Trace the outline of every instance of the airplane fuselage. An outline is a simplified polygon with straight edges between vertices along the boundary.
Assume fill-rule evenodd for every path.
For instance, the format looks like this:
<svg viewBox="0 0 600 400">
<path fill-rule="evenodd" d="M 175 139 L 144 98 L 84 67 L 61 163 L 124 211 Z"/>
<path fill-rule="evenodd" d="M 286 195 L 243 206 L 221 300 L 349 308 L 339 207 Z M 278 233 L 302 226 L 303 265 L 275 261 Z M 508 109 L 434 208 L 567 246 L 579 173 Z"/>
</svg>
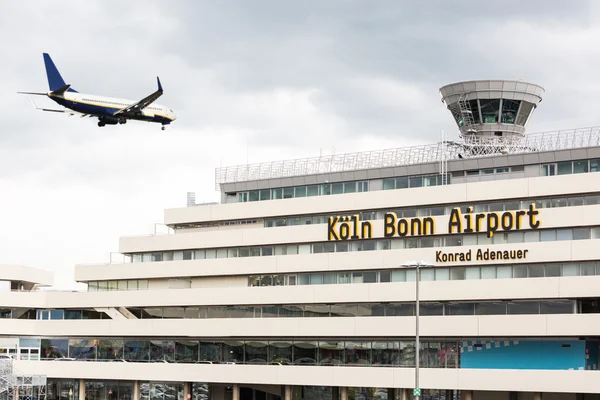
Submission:
<svg viewBox="0 0 600 400">
<path fill-rule="evenodd" d="M 126 99 L 114 98 L 68 91 L 59 96 L 49 93 L 48 97 L 64 107 L 79 113 L 97 117 L 109 124 L 112 122 L 117 123 L 122 123 L 128 119 L 143 121 L 160 123 L 164 125 L 170 124 L 176 118 L 174 112 L 170 109 L 164 106 L 157 104 L 152 104 L 142 109 L 134 115 L 120 116 L 114 116 L 115 112 L 136 103 L 136 101 Z"/>
</svg>

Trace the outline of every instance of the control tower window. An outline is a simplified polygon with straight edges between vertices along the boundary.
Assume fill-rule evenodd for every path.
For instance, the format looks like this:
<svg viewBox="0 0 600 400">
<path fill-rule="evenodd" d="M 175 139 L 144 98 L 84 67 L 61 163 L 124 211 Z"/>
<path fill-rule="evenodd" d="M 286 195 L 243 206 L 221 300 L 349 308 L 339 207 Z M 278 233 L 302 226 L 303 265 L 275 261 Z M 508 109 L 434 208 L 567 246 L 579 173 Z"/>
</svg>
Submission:
<svg viewBox="0 0 600 400">
<path fill-rule="evenodd" d="M 519 100 L 515 100 L 503 99 L 502 104 L 502 109 L 501 122 L 504 123 L 514 124 L 516 119 L 517 114 L 521 101 Z"/>
<path fill-rule="evenodd" d="M 500 99 L 492 99 L 486 100 L 480 99 L 481 112 L 483 120 L 483 123 L 498 123 L 499 110 L 500 104 Z"/>
<path fill-rule="evenodd" d="M 516 124 L 524 127 L 531 113 L 534 106 L 532 103 L 524 102 L 523 103 L 520 110 L 518 115 Z"/>
<path fill-rule="evenodd" d="M 476 99 L 469 101 L 469 107 L 472 113 L 473 121 L 473 123 L 477 124 L 481 123 L 481 119 L 480 117 L 478 104 Z"/>
</svg>

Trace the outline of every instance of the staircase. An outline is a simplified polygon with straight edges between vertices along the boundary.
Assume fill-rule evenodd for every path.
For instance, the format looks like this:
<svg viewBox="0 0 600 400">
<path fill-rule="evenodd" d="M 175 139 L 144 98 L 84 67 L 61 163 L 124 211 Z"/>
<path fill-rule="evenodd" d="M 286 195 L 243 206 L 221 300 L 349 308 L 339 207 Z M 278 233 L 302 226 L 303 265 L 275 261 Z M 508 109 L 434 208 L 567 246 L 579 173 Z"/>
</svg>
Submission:
<svg viewBox="0 0 600 400">
<path fill-rule="evenodd" d="M 475 123 L 472 110 L 470 108 L 469 102 L 467 99 L 468 93 L 462 93 L 459 98 L 458 101 L 459 114 L 462 120 L 462 126 L 465 127 L 468 133 L 475 133 L 474 125 Z"/>
</svg>

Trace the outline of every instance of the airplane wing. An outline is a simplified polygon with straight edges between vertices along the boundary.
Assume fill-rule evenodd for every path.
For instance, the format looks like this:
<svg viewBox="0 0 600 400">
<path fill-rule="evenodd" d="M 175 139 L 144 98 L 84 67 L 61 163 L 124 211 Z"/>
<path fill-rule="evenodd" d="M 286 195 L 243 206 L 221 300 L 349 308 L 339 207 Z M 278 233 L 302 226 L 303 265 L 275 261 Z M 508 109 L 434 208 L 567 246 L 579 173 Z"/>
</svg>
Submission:
<svg viewBox="0 0 600 400">
<path fill-rule="evenodd" d="M 84 114 L 73 110 L 67 109 L 50 109 L 46 108 L 38 107 L 37 106 L 31 98 L 30 100 L 31 102 L 33 107 L 37 110 L 45 111 L 50 112 L 64 113 L 70 115 L 68 116 L 79 115 L 81 116 L 81 118 L 88 116 L 88 114 Z"/>
<path fill-rule="evenodd" d="M 118 115 L 137 114 L 141 112 L 141 110 L 148 106 L 159 98 L 163 94 L 163 90 L 162 86 L 158 77 L 157 76 L 158 90 L 136 103 L 128 106 L 117 111 L 112 115 Z"/>
</svg>

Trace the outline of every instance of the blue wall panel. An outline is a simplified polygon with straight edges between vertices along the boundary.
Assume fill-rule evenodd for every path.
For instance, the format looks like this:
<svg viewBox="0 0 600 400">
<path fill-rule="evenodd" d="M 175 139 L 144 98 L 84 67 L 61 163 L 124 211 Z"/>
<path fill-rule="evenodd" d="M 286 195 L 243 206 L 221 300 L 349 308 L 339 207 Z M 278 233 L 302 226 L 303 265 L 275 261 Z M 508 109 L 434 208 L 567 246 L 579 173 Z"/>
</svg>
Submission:
<svg viewBox="0 0 600 400">
<path fill-rule="evenodd" d="M 586 365 L 586 341 L 516 341 L 466 341 L 461 343 L 460 368 L 499 369 L 529 369 L 552 370 L 567 370 L 572 369 L 576 370 L 585 369 Z"/>
</svg>

